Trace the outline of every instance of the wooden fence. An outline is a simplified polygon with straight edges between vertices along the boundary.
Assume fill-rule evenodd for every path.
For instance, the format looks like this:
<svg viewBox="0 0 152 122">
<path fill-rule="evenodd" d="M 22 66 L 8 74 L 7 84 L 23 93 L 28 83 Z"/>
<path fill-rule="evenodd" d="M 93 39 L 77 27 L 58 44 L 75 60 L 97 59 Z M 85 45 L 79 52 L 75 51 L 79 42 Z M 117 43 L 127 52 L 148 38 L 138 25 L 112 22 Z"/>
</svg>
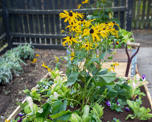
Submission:
<svg viewBox="0 0 152 122">
<path fill-rule="evenodd" d="M 5 37 L 6 37 L 6 35 L 3 23 L 2 10 L 2 4 L 0 4 L 0 55 L 2 53 L 6 50 L 7 50 L 8 45 Z"/>
<path fill-rule="evenodd" d="M 84 0 L 2 0 L 3 4 L 3 18 L 5 19 L 4 24 L 5 26 L 6 38 L 8 41 L 9 48 L 10 47 L 20 44 L 27 43 L 32 43 L 33 46 L 40 48 L 42 48 L 63 49 L 62 44 L 61 46 L 62 40 L 62 38 L 66 35 L 59 32 L 65 27 L 64 21 L 59 18 L 59 13 L 63 11 L 65 9 L 69 10 L 72 9 L 75 11 L 82 12 L 92 12 L 95 10 L 99 10 L 96 8 L 92 8 L 76 9 L 78 4 L 82 2 Z M 128 28 L 126 29 L 131 30 L 131 15 L 130 11 L 132 7 L 132 0 L 114 0 L 109 7 L 113 10 L 115 17 L 119 18 L 121 23 L 121 27 Z M 92 4 L 97 0 L 90 0 L 90 4 Z"/>
<path fill-rule="evenodd" d="M 133 12 L 133 16 L 132 19 L 133 17 L 132 28 L 135 29 L 152 29 L 152 0 L 133 0 L 133 10 L 132 14 Z"/>
</svg>

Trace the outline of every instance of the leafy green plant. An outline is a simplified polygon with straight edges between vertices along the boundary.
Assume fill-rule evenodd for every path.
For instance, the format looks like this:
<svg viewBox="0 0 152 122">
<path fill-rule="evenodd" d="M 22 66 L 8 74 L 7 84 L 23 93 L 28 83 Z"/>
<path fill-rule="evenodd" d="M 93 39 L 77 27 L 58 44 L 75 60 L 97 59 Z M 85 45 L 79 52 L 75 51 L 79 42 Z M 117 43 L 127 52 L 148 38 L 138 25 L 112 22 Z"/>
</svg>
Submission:
<svg viewBox="0 0 152 122">
<path fill-rule="evenodd" d="M 135 99 L 137 95 L 138 96 L 145 96 L 145 95 L 142 91 L 141 93 L 140 87 L 147 83 L 147 81 L 141 79 L 139 75 L 135 75 L 134 77 L 128 80 L 128 85 L 130 86 L 129 93 L 131 98 Z"/>
<path fill-rule="evenodd" d="M 21 46 L 21 45 L 16 48 L 12 49 L 8 51 L 1 57 L 0 58 L 0 83 L 1 83 L 5 84 L 10 82 L 11 79 L 12 81 L 13 75 L 13 74 L 18 75 L 19 75 L 22 70 L 21 64 L 25 64 L 24 60 L 27 59 L 33 59 L 34 55 L 34 51 L 29 44 L 25 44 L 27 45 Z"/>
<path fill-rule="evenodd" d="M 119 22 L 118 19 L 117 19 L 113 17 L 113 13 L 112 9 L 109 8 L 112 6 L 112 2 L 114 1 L 110 0 L 96 0 L 96 2 L 92 5 L 90 5 L 96 8 L 100 9 L 102 10 L 95 10 L 92 14 L 87 16 L 88 19 L 95 19 L 96 24 L 97 23 L 101 23 L 105 22 L 114 21 Z"/>
<path fill-rule="evenodd" d="M 130 119 L 128 118 L 135 119 L 136 118 L 140 120 L 147 120 L 151 118 L 152 118 L 152 113 L 148 113 L 151 111 L 148 107 L 147 110 L 145 107 L 141 107 L 142 102 L 140 98 L 135 101 L 133 101 L 127 100 L 127 102 L 130 108 L 132 109 L 133 113 L 134 114 L 129 114 L 126 119 Z"/>
<path fill-rule="evenodd" d="M 95 104 L 92 108 L 92 110 L 90 110 L 90 106 L 89 105 L 85 105 L 83 109 L 82 117 L 80 116 L 76 113 L 72 113 L 71 116 L 70 121 L 73 122 L 89 122 L 90 121 L 101 122 L 100 118 L 101 118 L 103 114 L 103 110 L 104 108 L 98 104 L 96 102 Z"/>
</svg>

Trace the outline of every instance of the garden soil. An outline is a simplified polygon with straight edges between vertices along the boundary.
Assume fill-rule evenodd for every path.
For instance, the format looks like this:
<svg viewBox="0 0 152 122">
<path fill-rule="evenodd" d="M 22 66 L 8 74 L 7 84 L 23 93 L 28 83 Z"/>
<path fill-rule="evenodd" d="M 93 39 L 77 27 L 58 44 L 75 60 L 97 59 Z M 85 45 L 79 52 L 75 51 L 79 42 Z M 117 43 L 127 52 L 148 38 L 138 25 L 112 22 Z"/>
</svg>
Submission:
<svg viewBox="0 0 152 122">
<path fill-rule="evenodd" d="M 6 118 L 13 112 L 18 105 L 15 103 L 19 102 L 22 102 L 25 97 L 25 95 L 23 92 L 23 90 L 28 89 L 30 89 L 35 86 L 38 81 L 47 73 L 47 70 L 46 70 L 41 66 L 43 62 L 48 65 L 50 62 L 54 62 L 55 60 L 54 56 L 59 56 L 57 57 L 63 56 L 65 55 L 65 51 L 59 50 L 43 50 L 37 49 L 36 48 L 35 53 L 40 55 L 41 56 L 37 57 L 37 63 L 34 64 L 30 61 L 29 60 L 27 61 L 26 62 L 27 65 L 22 65 L 23 69 L 22 73 L 18 76 L 14 76 L 13 80 L 8 84 L 6 85 L 0 85 L 0 117 Z M 55 65 L 55 63 L 51 63 L 51 64 L 52 69 Z M 2 121 L 1 118 L 0 118 L 0 122 Z"/>
<path fill-rule="evenodd" d="M 109 122 L 107 121 L 112 122 L 110 121 L 114 119 L 112 118 L 117 118 L 118 119 L 122 122 L 152 122 L 152 119 L 143 121 L 137 120 L 136 119 L 132 120 L 131 119 L 125 120 L 125 118 L 126 118 L 128 114 L 133 114 L 131 112 L 127 112 L 124 110 L 123 109 L 124 112 L 119 112 L 121 113 L 115 112 L 111 110 L 107 107 L 105 107 L 104 112 L 103 119 L 104 117 L 103 122 Z M 142 100 L 142 106 L 146 107 L 147 108 L 151 108 L 147 95 L 143 97 Z M 145 93 L 146 94 L 144 87 L 141 87 L 141 91 Z"/>
<path fill-rule="evenodd" d="M 36 48 L 35 53 L 40 55 L 38 58 L 37 63 L 33 64 L 32 63 L 31 61 L 26 61 L 27 63 L 28 64 L 23 66 L 23 71 L 19 76 L 15 76 L 11 82 L 9 84 L 5 85 L 0 85 L 0 116 L 2 116 L 5 118 L 6 118 L 14 111 L 17 106 L 16 102 L 21 102 L 24 100 L 25 96 L 25 95 L 23 92 L 23 90 L 33 88 L 40 79 L 43 78 L 47 71 L 41 66 L 43 62 L 48 65 L 50 62 L 54 62 L 55 60 L 54 56 L 59 56 L 57 57 L 64 56 L 66 53 L 66 51 L 60 50 L 43 50 L 37 49 Z M 112 120 L 114 117 L 119 119 L 123 121 L 120 122 L 125 122 L 125 118 L 128 114 L 128 112 L 120 113 L 114 112 L 110 110 L 111 109 L 105 107 L 104 112 L 104 118 L 103 122 L 106 122 Z M 114 57 L 113 61 L 126 62 L 127 60 L 127 58 L 124 49 L 123 50 L 119 50 L 116 52 L 118 52 Z M 148 101 L 147 97 L 145 97 L 143 103 L 146 107 L 150 107 Z M 127 122 L 139 122 L 139 120 L 130 120 Z M 52 69 L 55 65 L 55 63 L 51 63 L 51 64 Z M 62 68 L 63 72 L 65 72 L 65 70 L 66 69 Z M 148 121 L 146 122 L 152 122 L 152 120 Z"/>
</svg>

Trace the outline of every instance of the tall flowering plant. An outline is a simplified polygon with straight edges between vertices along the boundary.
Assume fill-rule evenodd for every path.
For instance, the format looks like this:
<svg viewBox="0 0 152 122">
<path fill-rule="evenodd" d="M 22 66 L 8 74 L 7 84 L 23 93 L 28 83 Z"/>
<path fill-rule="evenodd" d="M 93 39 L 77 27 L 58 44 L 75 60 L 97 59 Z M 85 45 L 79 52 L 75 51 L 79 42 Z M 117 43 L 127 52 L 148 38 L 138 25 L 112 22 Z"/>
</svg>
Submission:
<svg viewBox="0 0 152 122">
<path fill-rule="evenodd" d="M 115 79 L 115 73 L 109 72 L 108 70 L 104 70 L 102 67 L 102 63 L 100 62 L 104 62 L 104 58 L 106 54 L 110 52 L 110 49 L 114 48 L 113 47 L 113 41 L 109 38 L 118 38 L 118 33 L 119 25 L 114 22 L 104 23 L 99 23 L 93 24 L 93 20 L 87 20 L 84 18 L 84 14 L 76 12 L 63 10 L 65 11 L 62 13 L 60 13 L 60 17 L 69 25 L 65 26 L 68 31 L 68 36 L 65 37 L 63 43 L 62 43 L 67 49 L 70 53 L 68 54 L 67 59 L 69 63 L 67 63 L 67 68 L 66 72 L 67 76 L 67 86 L 71 86 L 75 91 L 79 90 L 82 98 L 83 103 L 82 106 L 86 103 L 89 103 L 91 99 L 86 99 L 86 96 L 90 97 L 89 96 L 91 92 L 92 91 L 88 92 L 87 88 L 88 89 L 92 88 L 92 90 L 97 88 L 95 87 L 100 86 L 101 86 L 112 83 Z M 81 99 L 77 94 L 72 96 L 77 97 L 79 98 L 73 98 L 75 99 Z"/>
</svg>

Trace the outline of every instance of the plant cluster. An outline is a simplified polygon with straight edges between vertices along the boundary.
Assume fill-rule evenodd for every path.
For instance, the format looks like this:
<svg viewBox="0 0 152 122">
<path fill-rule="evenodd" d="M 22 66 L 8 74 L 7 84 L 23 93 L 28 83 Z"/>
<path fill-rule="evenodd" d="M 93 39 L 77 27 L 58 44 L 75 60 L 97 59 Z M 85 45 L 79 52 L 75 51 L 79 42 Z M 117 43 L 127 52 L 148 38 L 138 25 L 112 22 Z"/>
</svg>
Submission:
<svg viewBox="0 0 152 122">
<path fill-rule="evenodd" d="M 0 58 L 0 84 L 5 84 L 10 82 L 11 79 L 12 81 L 13 75 L 13 74 L 18 75 L 19 75 L 19 74 L 22 70 L 21 64 L 25 64 L 24 60 L 30 59 L 31 60 L 33 59 L 34 55 L 34 51 L 29 44 L 25 44 L 27 45 L 21 46 L 21 45 L 16 48 L 12 49 L 8 51 L 1 57 Z"/>
<path fill-rule="evenodd" d="M 48 66 L 42 63 L 42 67 L 48 70 L 50 77 L 38 83 L 37 87 L 36 87 L 31 90 L 24 90 L 27 95 L 27 101 L 25 104 L 21 105 L 23 109 L 23 115 L 13 122 L 21 121 L 24 122 L 56 122 L 60 121 L 81 122 L 101 122 L 103 118 L 104 110 L 104 106 L 108 106 L 111 110 L 119 112 L 130 111 L 134 111 L 133 115 L 129 115 L 126 119 L 130 118 L 132 119 L 136 118 L 142 120 L 152 118 L 149 109 L 142 107 L 137 102 L 144 94 L 140 91 L 140 87 L 145 83 L 145 79 L 140 78 L 137 75 L 133 78 L 128 79 L 124 78 L 117 77 L 113 69 L 118 63 L 114 63 L 111 67 L 113 71 L 103 68 L 103 64 L 106 60 L 105 56 L 108 54 L 112 54 L 111 49 L 121 47 L 122 43 L 125 45 L 128 42 L 125 40 L 119 40 L 119 32 L 120 28 L 118 24 L 114 22 L 110 21 L 105 23 L 94 22 L 94 19 L 90 20 L 84 19 L 84 14 L 76 12 L 63 10 L 65 12 L 60 13 L 60 17 L 68 24 L 66 28 L 69 32 L 67 37 L 64 38 L 63 46 L 67 47 L 68 53 L 65 59 L 67 61 L 66 66 L 66 75 L 61 74 L 58 69 L 53 70 Z M 119 119 L 113 117 L 113 121 L 119 122 Z M 89 1 L 85 0 L 84 3 Z M 56 60 L 60 60 L 57 57 Z"/>
</svg>

